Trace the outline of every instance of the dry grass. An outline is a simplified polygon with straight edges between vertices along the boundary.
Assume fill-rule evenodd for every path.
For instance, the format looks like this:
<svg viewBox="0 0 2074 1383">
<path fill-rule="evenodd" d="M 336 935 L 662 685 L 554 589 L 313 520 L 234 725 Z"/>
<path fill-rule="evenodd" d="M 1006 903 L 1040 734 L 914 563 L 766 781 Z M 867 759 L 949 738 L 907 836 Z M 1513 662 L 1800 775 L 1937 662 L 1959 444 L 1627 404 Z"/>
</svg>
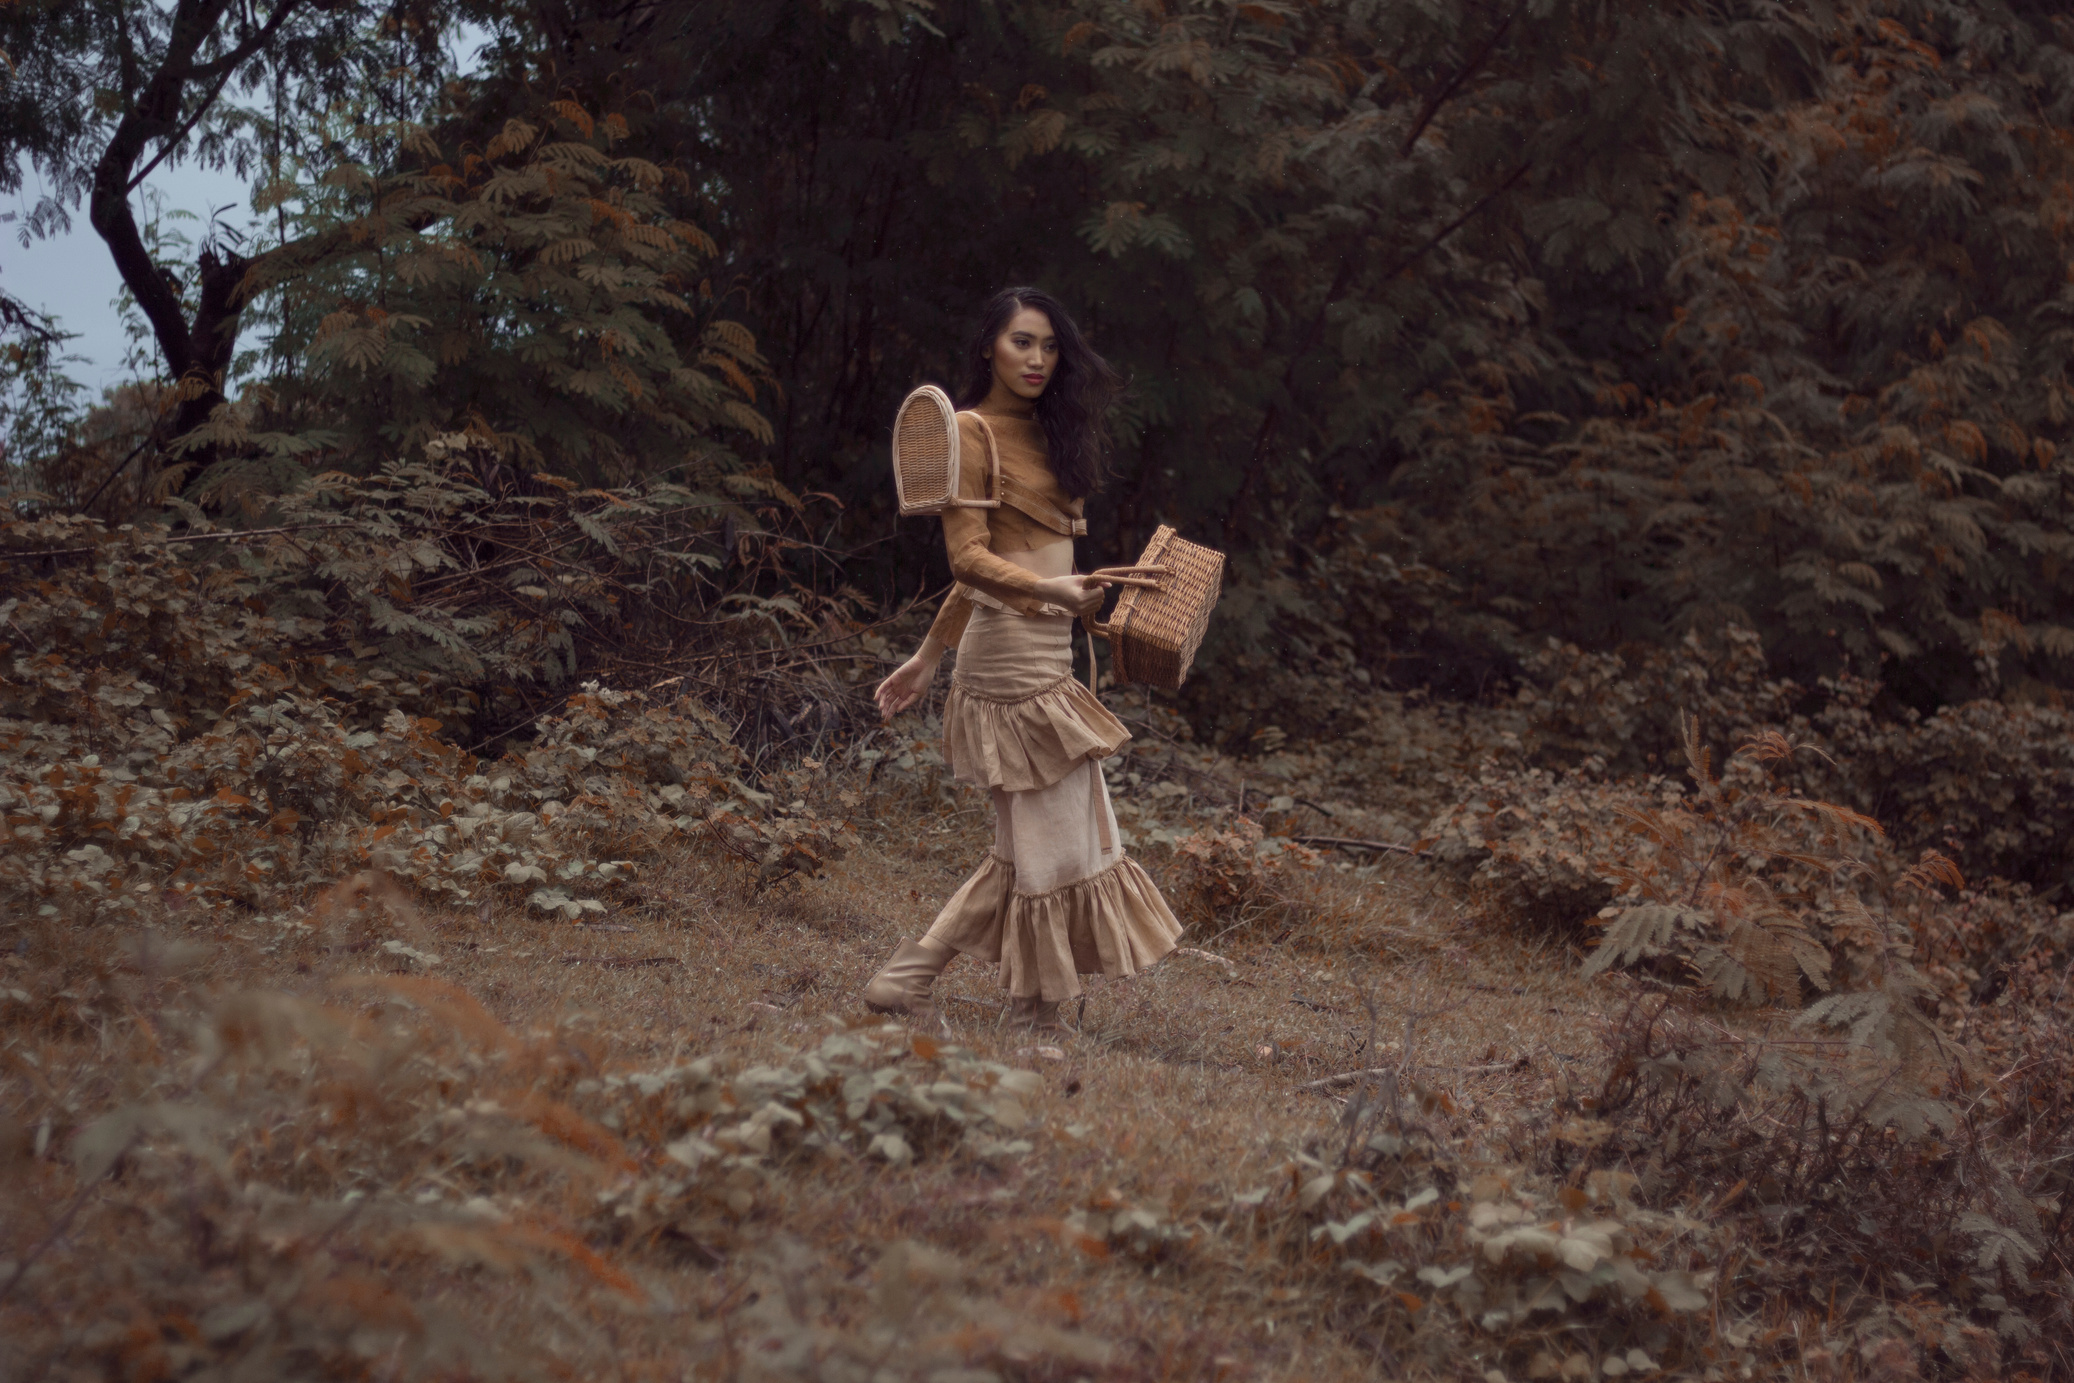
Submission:
<svg viewBox="0 0 2074 1383">
<path fill-rule="evenodd" d="M 1573 942 L 1493 922 L 1489 902 L 1425 860 L 1273 854 L 1250 876 L 1225 855 L 1150 844 L 1140 852 L 1192 924 L 1181 951 L 1133 981 L 1092 980 L 1059 1039 L 1012 1028 L 991 971 L 960 960 L 939 981 L 940 1017 L 890 1025 L 863 1012 L 855 994 L 899 940 L 916 935 L 991 842 L 984 806 L 922 769 L 822 785 L 861 796 L 860 844 L 825 872 L 758 888 L 756 868 L 694 836 L 577 924 L 511 902 L 434 907 L 368 875 L 277 916 L 164 903 L 154 933 L 16 914 L 0 924 L 0 1379 L 253 1377 L 791 1379 L 900 1383 L 1064 1380 L 1613 1377 L 1886 1377 L 1936 1358 L 1931 1376 L 1970 1377 L 2000 1359 L 1981 1303 L 1835 1273 L 1836 1256 L 1748 1195 L 1751 1136 L 1784 1135 L 1763 1099 L 1605 1109 L 1622 1058 L 1689 1028 L 1722 1052 L 1771 1041 L 1785 1011 L 1715 1005 L 1691 990 L 1654 1040 L 1635 1047 L 1638 994 L 1661 1019 L 1669 990 L 1649 979 L 1585 978 Z M 1231 766 L 1173 753 L 1130 758 L 1139 800 L 1164 803 L 1166 833 L 1233 831 Z M 848 1091 L 874 1079 L 992 1120 L 978 1139 L 909 1103 L 906 1158 L 879 1155 Z M 1379 813 L 1336 801 L 1302 805 L 1256 761 L 1247 768 L 1285 834 L 1303 834 L 1302 810 L 1380 838 Z M 831 1033 L 879 1045 L 803 1099 L 768 1093 L 828 1052 Z M 1937 1194 L 1948 1178 L 1881 1127 L 1860 1129 L 1883 1169 Z M 1722 1164 L 1684 1167 L 1655 1145 L 1674 1126 Z M 1616 1248 L 1587 1276 L 1570 1255 L 1596 1233 Z M 783 1134 L 785 1098 L 831 1140 Z M 1132 811 L 1128 828 L 1157 837 L 1153 812 Z M 1189 801 L 1151 789 L 1187 778 Z M 1508 1225 L 1540 1241 L 1507 1249 Z"/>
<path fill-rule="evenodd" d="M 1041 1077 L 1032 1152 L 1002 1167 L 959 1161 L 818 1164 L 707 1241 L 654 1236 L 617 1245 L 612 1258 L 665 1307 L 619 1311 L 597 1340 L 551 1345 L 562 1358 L 612 1360 L 623 1376 L 703 1376 L 683 1346 L 743 1304 L 781 1236 L 857 1276 L 890 1244 L 911 1240 L 956 1254 L 960 1291 L 1068 1323 L 1117 1346 L 1104 1377 L 1309 1379 L 1376 1377 L 1379 1345 L 1348 1329 L 1344 1295 L 1248 1262 L 1148 1263 L 1061 1232 L 1062 1219 L 1087 1206 L 1154 1203 L 1171 1222 L 1280 1176 L 1290 1149 L 1333 1128 L 1346 1091 L 1312 1084 L 1341 1071 L 1405 1063 L 1451 1094 L 1464 1123 L 1500 1128 L 1514 1112 L 1545 1105 L 1583 1016 L 1603 1000 L 1555 951 L 1473 929 L 1418 863 L 1395 862 L 1358 874 L 1322 870 L 1306 880 L 1312 916 L 1330 920 L 1331 945 L 1305 933 L 1277 945 L 1244 933 L 1223 938 L 1213 957 L 1181 953 L 1133 982 L 1093 981 L 1067 1038 L 1037 1041 L 1006 1026 L 992 973 L 961 961 L 941 981 L 943 1022 L 917 1028 Z M 312 926 L 170 914 L 156 943 L 15 919 L 6 930 L 4 1045 L 12 1166 L 4 1255 L 18 1263 L 46 1238 L 77 1184 L 62 1155 L 93 1117 L 127 1095 L 124 1060 L 147 1061 L 223 992 L 260 988 L 353 1009 L 358 980 L 427 973 L 476 998 L 504 1031 L 532 1043 L 541 1072 L 577 1079 L 706 1055 L 729 1069 L 774 1063 L 863 1017 L 854 993 L 899 939 L 916 934 L 988 842 L 983 813 L 911 802 L 830 873 L 755 897 L 735 866 L 690 853 L 647 875 L 628 906 L 581 926 L 516 909 L 420 913 L 407 906 L 343 908 Z M 94 1257 L 121 1253 L 123 1186 L 92 1191 L 6 1305 L 9 1372 L 68 1359 L 75 1371 L 137 1372 L 77 1337 L 95 1309 L 49 1315 L 54 1293 L 91 1282 L 120 1296 L 145 1335 L 180 1336 L 180 1321 L 149 1322 L 146 1293 Z M 511 1341 L 541 1336 L 540 1278 L 456 1279 L 393 1261 L 384 1280 L 437 1297 Z M 391 1190 L 439 1199 L 441 1187 L 403 1172 Z M 563 1190 L 565 1226 L 580 1225 L 579 1192 Z M 388 940 L 439 959 L 430 967 L 384 948 Z"/>
</svg>

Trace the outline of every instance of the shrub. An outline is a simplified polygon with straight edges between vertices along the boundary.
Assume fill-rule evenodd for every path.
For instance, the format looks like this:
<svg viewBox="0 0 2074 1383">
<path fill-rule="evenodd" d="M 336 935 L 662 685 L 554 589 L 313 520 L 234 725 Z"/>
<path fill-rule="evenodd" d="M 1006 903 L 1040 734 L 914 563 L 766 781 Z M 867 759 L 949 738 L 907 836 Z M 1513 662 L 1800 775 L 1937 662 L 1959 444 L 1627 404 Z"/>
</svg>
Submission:
<svg viewBox="0 0 2074 1383">
<path fill-rule="evenodd" d="M 1936 1024 L 1937 1000 L 1949 996 L 1963 1019 L 1967 989 L 1940 995 L 1938 981 L 1956 978 L 1946 955 L 1941 977 L 1918 966 L 1918 936 L 1957 937 L 1978 926 L 1978 899 L 1952 912 L 1940 891 L 1964 883 L 1953 864 L 1933 850 L 1906 864 L 1873 821 L 1847 808 L 1795 795 L 1763 771 L 1803 751 L 1775 733 L 1749 744 L 1718 779 L 1695 725 L 1687 725 L 1691 793 L 1629 818 L 1647 847 L 1608 867 L 1624 894 L 1602 917 L 1605 930 L 1586 972 L 1643 964 L 1671 983 L 1635 996 L 1610 1031 L 1607 1076 L 1589 1108 L 1605 1134 L 1579 1165 L 1634 1168 L 1650 1192 L 1710 1196 L 1718 1208 L 1749 1196 L 1747 1237 L 1768 1249 L 1739 1291 L 1811 1312 L 1821 1301 L 1791 1298 L 1793 1276 L 1831 1283 L 1859 1268 L 1907 1293 L 1936 1290 L 1939 1299 L 1911 1303 L 1915 1323 L 1906 1329 L 1884 1315 L 1878 1294 L 1862 1294 L 1844 1311 L 1860 1348 L 1879 1357 L 1963 1370 L 1989 1366 L 2067 1314 L 2066 1268 L 2074 1259 L 2064 1220 L 2044 1221 L 2039 1206 L 2058 1207 L 2057 1157 L 2074 1150 L 2055 1078 L 2044 1088 L 2020 1065 L 1995 1079 L 1977 1046 Z M 1754 1031 L 1707 1014 L 1708 1006 L 1768 1008 L 1785 1019 Z M 1996 1116 L 2013 1099 L 2045 1114 L 2044 1127 Z"/>
<path fill-rule="evenodd" d="M 1317 866 L 1319 852 L 1281 837 L 1268 836 L 1256 821 L 1242 816 L 1226 824 L 1207 824 L 1173 842 L 1173 867 L 1168 871 L 1170 900 L 1183 922 L 1213 934 L 1265 930 L 1285 934 L 1307 913 L 1299 883 L 1301 875 Z"/>
<path fill-rule="evenodd" d="M 1567 772 L 1488 762 L 1475 780 L 1463 786 L 1461 799 L 1426 826 L 1420 846 L 1465 883 L 1480 913 L 1530 927 L 1576 928 L 1615 896 L 1608 864 L 1633 843 L 1623 815 L 1679 793 L 1676 785 L 1655 777 L 1640 783 L 1605 779 L 1596 764 Z"/>
<path fill-rule="evenodd" d="M 1305 743 L 1359 733 L 1374 721 L 1378 692 L 1433 688 L 1453 698 L 1475 699 L 1498 690 L 1515 672 L 1517 638 L 1502 617 L 1470 610 L 1450 577 L 1432 566 L 1405 558 L 1399 515 L 1387 508 L 1334 512 L 1322 531 L 1304 545 L 1235 556 L 1235 568 L 1200 657 L 1203 665 L 1178 698 L 1200 739 L 1237 755 L 1272 749 L 1281 737 Z"/>
<path fill-rule="evenodd" d="M 138 916 L 164 891 L 270 909 L 335 875 L 373 865 L 461 901 L 491 887 L 524 888 L 536 906 L 575 917 L 663 842 L 691 836 L 746 861 L 764 886 L 837 856 L 851 837 L 813 770 L 766 767 L 678 676 L 670 700 L 589 685 L 542 708 L 503 758 L 481 758 L 455 741 L 485 703 L 529 680 L 543 686 L 599 649 L 580 650 L 575 633 L 607 619 L 629 634 L 719 601 L 717 664 L 755 668 L 771 622 L 811 621 L 801 603 L 700 585 L 706 518 L 676 530 L 672 513 L 706 510 L 691 492 L 664 487 L 588 501 L 569 495 L 508 508 L 504 527 L 486 497 L 442 470 L 403 467 L 369 480 L 319 482 L 274 516 L 290 520 L 263 534 L 182 533 L 69 519 L 14 521 L 0 530 L 5 555 L 40 574 L 0 600 L 7 640 L 0 683 L 0 803 L 14 847 L 0 862 L 0 891 L 73 917 Z M 765 754 L 773 740 L 826 742 L 829 717 L 789 717 L 751 680 L 760 710 L 787 726 L 747 740 Z M 825 663 L 792 680 L 791 696 L 827 709 L 857 694 Z M 673 549 L 682 561 L 675 576 L 651 565 Z M 589 533 L 595 565 L 567 537 Z"/>
<path fill-rule="evenodd" d="M 1820 679 L 1812 689 L 1770 677 L 1755 633 L 1730 625 L 1708 639 L 1692 632 L 1675 648 L 1627 648 L 1618 653 L 1594 653 L 1554 641 L 1522 663 L 1522 682 L 1513 702 L 1527 722 L 1519 754 L 1558 777 L 1577 767 L 1635 778 L 1674 765 L 1682 758 L 1681 717 L 1696 716 L 1718 750 L 1773 732 L 1812 751 L 1780 767 L 1804 796 L 1843 803 L 1883 821 L 1904 849 L 1948 852 L 1968 874 L 2002 876 L 2046 888 L 2065 879 L 2074 826 L 2074 722 L 2056 705 L 1981 699 L 1946 706 L 1929 715 L 1893 705 L 1880 682 L 1846 673 Z M 1524 781 L 1513 791 L 1532 794 Z"/>
<path fill-rule="evenodd" d="M 1012 1158 L 1029 1147 L 1020 1097 L 1037 1079 L 892 1029 L 837 1033 L 775 1066 L 740 1069 L 706 1056 L 630 1071 L 564 1029 L 521 1034 L 502 1026 L 465 991 L 431 978 L 391 975 L 344 979 L 321 999 L 239 988 L 213 996 L 191 981 L 130 988 L 154 1019 L 123 1028 L 123 1049 L 72 1072 L 46 1063 L 65 1159 L 14 1162 L 3 1179 L 14 1261 L 0 1267 L 8 1365 L 23 1376 L 336 1376 L 528 1378 L 690 1363 L 739 1366 L 746 1350 L 763 1378 L 826 1378 L 821 1369 L 877 1358 L 928 1309 L 931 1328 L 881 1376 L 913 1381 L 1014 1360 L 1088 1366 L 1107 1359 L 1107 1345 L 959 1289 L 960 1264 L 944 1252 L 896 1242 L 852 1262 L 743 1226 L 743 1216 L 811 1168 L 811 1154 L 880 1159 Z M 740 1255 L 733 1298 L 670 1303 L 653 1255 L 712 1241 Z M 10 1040 L 62 1021 L 67 995 L 41 986 L 7 1011 Z M 162 948 L 147 959 L 160 978 L 196 961 Z M 759 1291 L 767 1301 L 730 1320 Z"/>
</svg>

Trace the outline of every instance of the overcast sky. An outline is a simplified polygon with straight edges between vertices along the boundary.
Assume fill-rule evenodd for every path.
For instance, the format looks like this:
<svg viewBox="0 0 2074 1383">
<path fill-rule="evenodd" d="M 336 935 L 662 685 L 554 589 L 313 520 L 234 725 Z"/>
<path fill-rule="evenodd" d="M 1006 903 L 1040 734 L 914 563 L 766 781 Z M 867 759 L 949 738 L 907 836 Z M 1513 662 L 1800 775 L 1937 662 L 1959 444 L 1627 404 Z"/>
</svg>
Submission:
<svg viewBox="0 0 2074 1383">
<path fill-rule="evenodd" d="M 66 373 L 94 388 L 118 382 L 127 345 L 115 302 L 123 286 L 105 244 L 91 227 L 83 207 L 73 209 L 72 232 L 32 242 L 25 249 L 21 242 L 21 218 L 0 227 L 0 286 L 29 305 L 56 317 L 64 330 L 80 334 L 68 351 L 84 359 L 69 366 Z M 164 197 L 166 209 L 192 211 L 200 220 L 180 226 L 195 240 L 212 212 L 228 207 L 227 223 L 242 227 L 250 220 L 249 191 L 237 177 L 186 165 L 156 170 L 145 185 Z M 0 210 L 24 213 L 41 197 L 44 189 L 32 170 L 25 170 L 23 190 L 11 205 L 0 197 Z"/>
</svg>

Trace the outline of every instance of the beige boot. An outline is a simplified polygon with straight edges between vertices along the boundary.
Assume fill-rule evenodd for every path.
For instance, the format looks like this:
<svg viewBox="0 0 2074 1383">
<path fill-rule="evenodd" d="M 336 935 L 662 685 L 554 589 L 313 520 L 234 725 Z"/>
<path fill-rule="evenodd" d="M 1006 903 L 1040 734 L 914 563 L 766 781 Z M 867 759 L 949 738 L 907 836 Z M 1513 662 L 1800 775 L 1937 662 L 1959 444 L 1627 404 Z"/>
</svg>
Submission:
<svg viewBox="0 0 2074 1383">
<path fill-rule="evenodd" d="M 935 978 L 957 954 L 956 950 L 925 938 L 917 941 L 904 941 L 885 965 L 863 990 L 862 997 L 867 1007 L 876 1012 L 899 1014 L 914 1014 L 932 1011 L 931 988 Z"/>
<path fill-rule="evenodd" d="M 1059 1017 L 1059 1002 L 1033 997 L 1013 997 L 1009 1021 L 1019 1026 L 1027 1026 L 1037 1033 L 1050 1035 L 1063 1034 L 1066 1030 Z"/>
</svg>

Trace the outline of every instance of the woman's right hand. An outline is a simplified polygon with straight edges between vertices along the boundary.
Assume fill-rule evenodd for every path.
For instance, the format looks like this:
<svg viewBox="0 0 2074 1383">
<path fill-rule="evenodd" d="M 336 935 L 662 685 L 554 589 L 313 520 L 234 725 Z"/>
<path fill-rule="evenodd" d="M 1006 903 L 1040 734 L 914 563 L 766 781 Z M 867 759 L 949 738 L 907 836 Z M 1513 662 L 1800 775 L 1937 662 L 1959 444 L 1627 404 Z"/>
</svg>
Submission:
<svg viewBox="0 0 2074 1383">
<path fill-rule="evenodd" d="M 1078 617 L 1099 613 L 1107 584 L 1102 579 L 1083 575 L 1071 575 L 1042 580 L 1038 586 L 1038 592 L 1046 602 L 1065 609 Z"/>
<path fill-rule="evenodd" d="M 928 690 L 935 676 L 942 654 L 942 649 L 931 650 L 926 645 L 879 684 L 875 691 L 875 700 L 883 721 L 888 721 L 920 699 Z"/>
</svg>

